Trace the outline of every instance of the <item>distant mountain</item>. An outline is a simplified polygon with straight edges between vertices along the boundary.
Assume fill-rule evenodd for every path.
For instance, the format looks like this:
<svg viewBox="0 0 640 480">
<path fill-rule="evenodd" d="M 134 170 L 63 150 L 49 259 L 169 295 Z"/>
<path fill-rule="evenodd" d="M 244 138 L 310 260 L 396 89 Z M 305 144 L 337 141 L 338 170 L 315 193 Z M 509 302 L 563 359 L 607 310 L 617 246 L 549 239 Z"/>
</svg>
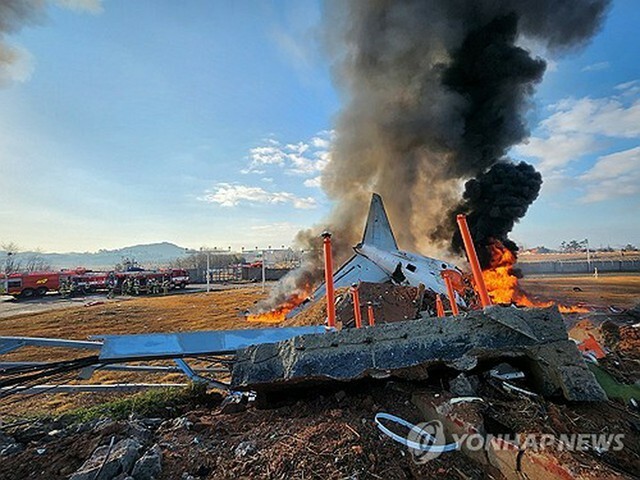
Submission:
<svg viewBox="0 0 640 480">
<path fill-rule="evenodd" d="M 188 255 L 189 250 L 168 242 L 129 246 L 113 250 L 102 249 L 96 252 L 47 253 L 29 252 L 21 252 L 15 255 L 16 261 L 21 261 L 23 265 L 36 254 L 46 263 L 56 270 L 67 268 L 84 267 L 88 269 L 112 269 L 117 263 L 122 263 L 123 259 L 135 260 L 141 267 L 150 268 L 165 266 L 174 259 Z M 0 251 L 0 261 L 5 258 L 6 252 Z"/>
</svg>

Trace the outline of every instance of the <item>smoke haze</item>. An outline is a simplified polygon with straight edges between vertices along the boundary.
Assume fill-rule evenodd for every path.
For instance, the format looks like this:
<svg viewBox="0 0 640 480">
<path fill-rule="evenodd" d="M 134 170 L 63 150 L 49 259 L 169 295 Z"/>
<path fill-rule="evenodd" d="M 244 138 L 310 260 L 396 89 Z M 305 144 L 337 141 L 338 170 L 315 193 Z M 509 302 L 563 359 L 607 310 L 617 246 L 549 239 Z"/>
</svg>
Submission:
<svg viewBox="0 0 640 480">
<path fill-rule="evenodd" d="M 322 280 L 319 232 L 328 228 L 334 233 L 334 257 L 339 265 L 352 254 L 350 246 L 359 241 L 372 191 L 382 195 L 400 248 L 443 257 L 461 253 L 455 225 L 455 212 L 467 212 L 469 225 L 481 248 L 487 238 L 498 238 L 515 251 L 515 243 L 508 241 L 508 234 L 538 195 L 542 179 L 532 166 L 522 163 L 515 165 L 505 156 L 510 148 L 528 138 L 525 116 L 536 86 L 542 79 L 547 64 L 519 45 L 535 43 L 552 55 L 581 48 L 600 27 L 610 0 L 331 0 L 326 3 L 324 22 L 327 45 L 334 59 L 334 77 L 345 103 L 336 121 L 332 158 L 322 177 L 322 187 L 335 205 L 325 224 L 298 234 L 298 244 L 318 255 L 310 255 L 306 264 L 272 292 L 281 296 L 289 287 Z"/>
<path fill-rule="evenodd" d="M 43 23 L 46 19 L 46 11 L 49 4 L 56 4 L 65 8 L 97 14 L 102 11 L 101 0 L 57 0 L 53 1 L 41 0 L 0 0 L 0 87 L 6 86 L 14 82 L 22 82 L 28 80 L 33 70 L 33 61 L 31 55 L 23 48 L 8 42 L 7 36 L 17 33 L 24 27 Z"/>
</svg>

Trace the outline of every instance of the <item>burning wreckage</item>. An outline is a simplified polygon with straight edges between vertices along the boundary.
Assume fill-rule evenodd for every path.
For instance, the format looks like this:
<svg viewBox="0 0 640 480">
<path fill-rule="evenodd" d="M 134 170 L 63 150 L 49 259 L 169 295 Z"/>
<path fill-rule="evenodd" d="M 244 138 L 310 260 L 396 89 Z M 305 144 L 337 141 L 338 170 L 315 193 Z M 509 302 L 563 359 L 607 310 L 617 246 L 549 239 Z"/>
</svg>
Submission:
<svg viewBox="0 0 640 480">
<path fill-rule="evenodd" d="M 279 327 L 242 330 L 98 336 L 87 341 L 15 337 L 0 337 L 0 356 L 25 346 L 76 348 L 98 353 L 67 361 L 44 363 L 21 362 L 0 364 L 0 396 L 16 393 L 128 390 L 172 385 L 159 384 L 73 385 L 39 384 L 41 380 L 78 369 L 86 381 L 97 369 L 150 372 L 159 371 L 181 371 L 193 381 L 227 392 L 228 405 L 244 405 L 253 398 L 261 405 L 277 405 L 282 398 L 299 398 L 319 389 L 354 388 L 367 382 L 402 383 L 411 393 L 411 402 L 424 417 L 443 426 L 447 441 L 470 432 L 483 437 L 491 446 L 494 441 L 483 423 L 483 401 L 494 402 L 490 387 L 516 402 L 549 398 L 578 404 L 604 402 L 608 397 L 584 359 L 597 362 L 597 342 L 584 342 L 587 352 L 568 337 L 566 325 L 557 307 L 543 304 L 541 308 L 516 306 L 525 293 L 513 287 L 510 305 L 492 304 L 492 299 L 500 298 L 493 283 L 487 285 L 463 217 L 458 218 L 473 273 L 468 275 L 446 262 L 399 250 L 380 196 L 373 196 L 362 242 L 354 248 L 355 255 L 332 275 L 331 238 L 325 234 L 326 281 L 307 302 L 299 295 L 287 303 L 288 315 Z M 593 478 L 571 474 L 576 462 L 616 479 L 614 470 L 589 458 L 539 457 L 533 450 L 527 451 L 514 440 L 482 452 L 471 451 L 462 443 L 447 443 L 425 431 L 412 440 L 416 426 L 397 416 L 379 411 L 374 418 L 379 431 L 408 447 L 427 455 L 459 449 L 483 468 L 498 470 L 505 478 Z M 217 368 L 199 368 L 186 362 L 204 357 L 218 363 Z M 139 364 L 158 359 L 173 359 L 175 367 Z M 407 436 L 398 434 L 402 426 L 411 430 Z"/>
</svg>

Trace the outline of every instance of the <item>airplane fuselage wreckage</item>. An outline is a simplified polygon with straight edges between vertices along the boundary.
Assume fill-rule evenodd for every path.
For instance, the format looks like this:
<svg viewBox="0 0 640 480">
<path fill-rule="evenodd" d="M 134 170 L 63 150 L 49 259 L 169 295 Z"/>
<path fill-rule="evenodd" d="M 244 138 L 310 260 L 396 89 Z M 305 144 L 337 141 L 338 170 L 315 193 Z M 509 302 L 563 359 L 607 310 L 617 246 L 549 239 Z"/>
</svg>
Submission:
<svg viewBox="0 0 640 480">
<path fill-rule="evenodd" d="M 461 278 L 462 274 L 458 268 L 444 261 L 413 253 L 403 251 L 399 249 L 380 195 L 373 194 L 362 241 L 352 249 L 355 253 L 333 276 L 334 288 L 346 287 L 363 282 L 380 283 L 391 282 L 395 284 L 419 287 L 420 285 L 436 294 L 447 295 L 445 277 Z M 311 299 L 312 303 L 326 296 L 326 284 L 322 283 L 313 293 Z M 301 312 L 310 303 L 306 303 L 291 311 L 286 317 L 290 318 Z M 458 293 L 454 292 L 456 304 L 466 306 L 465 301 Z"/>
</svg>

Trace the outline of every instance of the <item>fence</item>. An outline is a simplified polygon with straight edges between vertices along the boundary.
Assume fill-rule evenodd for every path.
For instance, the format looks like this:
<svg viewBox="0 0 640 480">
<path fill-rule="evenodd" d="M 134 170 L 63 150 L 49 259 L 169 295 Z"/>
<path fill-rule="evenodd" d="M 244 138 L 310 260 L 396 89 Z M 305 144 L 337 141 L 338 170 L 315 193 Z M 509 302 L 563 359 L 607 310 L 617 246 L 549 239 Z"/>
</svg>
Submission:
<svg viewBox="0 0 640 480">
<path fill-rule="evenodd" d="M 235 265 L 227 267 L 211 269 L 211 274 L 210 281 L 213 283 L 221 283 L 245 281 L 256 282 L 262 281 L 262 269 L 259 267 L 251 267 Z M 265 277 L 267 281 L 274 281 L 278 280 L 288 273 L 291 269 L 283 268 L 271 268 L 267 267 L 265 270 Z M 206 269 L 189 269 L 190 283 L 206 283 Z"/>
<path fill-rule="evenodd" d="M 614 272 L 640 272 L 640 260 L 593 260 L 589 262 L 585 261 L 559 261 L 537 262 L 526 262 L 518 263 L 518 268 L 525 274 L 583 274 L 594 273 L 596 268 L 599 273 Z"/>
</svg>

